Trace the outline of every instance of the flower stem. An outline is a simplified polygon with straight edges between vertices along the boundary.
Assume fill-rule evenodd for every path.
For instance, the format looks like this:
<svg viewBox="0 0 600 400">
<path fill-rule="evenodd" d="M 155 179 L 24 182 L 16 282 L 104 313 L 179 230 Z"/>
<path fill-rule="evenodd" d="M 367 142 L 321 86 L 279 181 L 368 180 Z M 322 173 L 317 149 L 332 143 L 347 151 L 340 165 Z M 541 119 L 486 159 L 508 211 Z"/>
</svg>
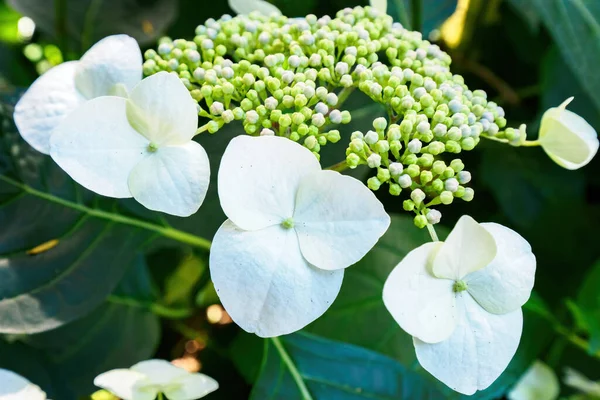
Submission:
<svg viewBox="0 0 600 400">
<path fill-rule="evenodd" d="M 432 240 L 432 241 L 436 242 L 440 240 L 439 239 L 435 230 L 434 226 L 431 224 L 427 224 L 427 228 L 429 233 Z"/>
<path fill-rule="evenodd" d="M 509 143 L 509 141 L 508 139 L 498 138 L 493 136 L 489 136 L 484 134 L 481 134 L 480 137 L 490 140 L 499 142 L 504 143 Z"/>
<path fill-rule="evenodd" d="M 63 199 L 48 193 L 42 192 L 27 185 L 14 180 L 3 175 L 0 175 L 0 180 L 4 181 L 20 189 L 24 192 L 33 196 L 73 209 L 93 217 L 103 219 L 122 224 L 136 227 L 155 232 L 165 237 L 206 250 L 210 250 L 211 241 L 201 237 L 169 227 L 159 225 L 145 221 L 115 213 L 88 207 L 82 204 Z"/>
<path fill-rule="evenodd" d="M 303 400 L 314 400 L 305 384 L 303 379 L 290 356 L 289 355 L 278 337 L 272 337 L 270 339 L 274 345 L 280 356 L 282 360 L 288 369 L 300 391 Z"/>
<path fill-rule="evenodd" d="M 540 139 L 533 141 L 526 141 L 521 144 L 521 146 L 530 147 L 540 146 L 541 144 Z"/>
<path fill-rule="evenodd" d="M 324 169 L 329 170 L 331 170 L 339 172 L 341 172 L 349 168 L 348 167 L 346 160 L 344 160 L 342 161 L 337 163 L 326 168 Z"/>
<path fill-rule="evenodd" d="M 169 319 L 181 319 L 186 318 L 192 315 L 194 311 L 192 308 L 174 308 L 158 303 L 143 301 L 138 299 L 116 295 L 110 295 L 107 300 L 111 303 L 116 304 L 124 305 L 132 307 L 145 309 L 158 316 Z"/>
<path fill-rule="evenodd" d="M 195 134 L 196 135 L 200 134 L 208 130 L 208 123 L 198 128 Z"/>
<path fill-rule="evenodd" d="M 349 86 L 351 87 L 346 87 L 341 90 L 338 95 L 338 101 L 336 107 L 339 109 L 341 106 L 347 99 L 354 90 L 356 88 L 353 86 Z"/>
</svg>

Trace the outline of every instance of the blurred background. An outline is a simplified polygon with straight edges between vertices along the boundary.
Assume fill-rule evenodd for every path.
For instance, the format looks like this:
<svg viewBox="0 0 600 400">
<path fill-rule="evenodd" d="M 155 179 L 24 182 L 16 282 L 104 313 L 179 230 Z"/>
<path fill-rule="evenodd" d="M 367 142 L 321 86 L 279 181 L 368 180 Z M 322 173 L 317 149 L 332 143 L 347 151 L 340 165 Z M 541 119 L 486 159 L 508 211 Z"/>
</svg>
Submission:
<svg viewBox="0 0 600 400">
<path fill-rule="evenodd" d="M 574 368 L 593 380 L 600 379 L 600 254 L 597 231 L 600 220 L 600 156 L 581 170 L 567 171 L 554 164 L 539 148 L 515 148 L 483 140 L 476 151 L 460 154 L 472 176 L 476 197 L 471 203 L 457 202 L 443 209 L 442 225 L 452 227 L 460 215 L 469 214 L 479 221 L 494 221 L 515 229 L 531 243 L 538 261 L 534 298 L 525 306 L 525 328 L 519 352 L 508 370 L 491 389 L 477 394 L 473 398 L 501 398 L 536 358 L 550 365 L 561 381 L 566 367 Z M 388 13 L 403 25 L 417 29 L 451 55 L 453 72 L 463 75 L 470 89 L 482 89 L 505 110 L 510 127 L 525 123 L 531 140 L 536 138 L 542 112 L 571 96 L 576 97 L 569 107 L 599 129 L 600 121 L 600 0 L 421 0 L 421 18 L 414 18 L 415 0 L 388 0 Z M 4 136 L 10 127 L 9 104 L 41 74 L 61 62 L 78 59 L 94 42 L 113 33 L 126 33 L 136 38 L 143 49 L 156 48 L 160 36 L 193 39 L 195 27 L 210 18 L 233 13 L 226 1 L 177 0 L 0 0 L 0 97 L 4 103 Z M 274 371 L 258 371 L 266 345 L 258 338 L 240 334 L 220 305 L 208 277 L 205 255 L 169 243 L 148 247 L 142 260 L 151 274 L 144 273 L 153 292 L 161 301 L 153 312 L 161 316 L 162 336 L 146 346 L 156 349 L 155 356 L 177 360 L 191 370 L 201 369 L 221 382 L 221 389 L 209 399 L 246 399 L 256 378 L 266 394 Z M 416 374 L 415 383 L 442 390 L 416 364 L 410 339 L 397 328 L 381 304 L 368 303 L 380 293 L 382 281 L 399 256 L 427 239 L 426 234 L 413 227 L 410 216 L 403 218 L 402 201 L 378 192 L 388 211 L 399 214 L 384 241 L 395 247 L 393 255 L 378 247 L 347 274 L 340 297 L 329 312 L 306 330 L 322 337 L 357 345 L 388 356 Z M 360 0 L 271 0 L 286 16 L 333 15 L 341 8 L 368 4 Z M 186 220 L 168 219 L 172 225 L 210 238 L 223 219 L 215 199 L 217 211 L 204 207 L 199 216 Z M 367 129 L 380 110 L 366 107 L 363 98 L 357 96 L 349 102 L 354 120 L 343 133 Z M 30 340 L 26 346 L 45 357 L 62 334 L 52 330 L 50 336 Z M 13 346 L 0 355 L 0 366 L 25 357 L 25 350 Z M 70 393 L 59 399 L 73 395 L 46 373 L 55 393 Z M 131 214 L 144 215 L 134 204 L 123 202 L 118 205 Z M 86 358 L 103 360 L 102 347 L 90 351 Z M 211 136 L 205 145 L 215 153 L 223 150 Z M 75 363 L 68 372 L 79 382 L 81 364 Z M 414 392 L 410 398 L 440 398 L 428 392 Z M 118 292 L 112 295 L 114 305 L 130 299 Z M 561 392 L 566 398 L 579 391 L 563 385 Z M 128 346 L 144 346 L 144 338 L 128 341 Z M 364 274 L 374 277 L 375 287 L 367 287 Z M 31 365 L 24 361 L 19 368 L 31 371 Z M 444 391 L 443 398 L 461 397 Z M 87 381 L 78 387 L 92 390 Z M 255 390 L 254 397 L 260 400 L 262 392 Z M 600 398 L 591 391 L 585 398 Z M 138 284 L 142 280 L 139 274 L 132 280 Z M 356 399 L 363 397 L 326 397 Z M 291 394 L 279 398 L 297 398 Z M 119 324 L 106 329 L 120 329 Z"/>
</svg>

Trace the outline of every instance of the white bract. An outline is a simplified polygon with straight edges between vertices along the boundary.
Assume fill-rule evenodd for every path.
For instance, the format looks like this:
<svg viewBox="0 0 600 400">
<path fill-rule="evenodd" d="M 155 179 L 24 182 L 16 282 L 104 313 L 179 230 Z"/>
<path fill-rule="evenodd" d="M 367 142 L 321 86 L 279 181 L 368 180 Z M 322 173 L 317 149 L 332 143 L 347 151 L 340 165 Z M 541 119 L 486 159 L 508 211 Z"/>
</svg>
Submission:
<svg viewBox="0 0 600 400">
<path fill-rule="evenodd" d="M 493 223 L 479 224 L 470 217 L 463 215 L 445 242 L 427 243 L 410 252 L 393 270 L 384 285 L 383 300 L 388 310 L 403 329 L 413 336 L 417 357 L 421 365 L 438 379 L 454 390 L 469 395 L 486 388 L 502 373 L 515 353 L 521 336 L 523 321 L 521 307 L 529 298 L 534 282 L 535 258 L 528 243 L 517 233 L 501 225 Z"/>
<path fill-rule="evenodd" d="M 50 152 L 50 137 L 53 131 L 67 115 L 90 99 L 105 95 L 125 96 L 142 78 L 142 55 L 136 40 L 126 35 L 113 35 L 102 39 L 89 49 L 79 61 L 69 61 L 52 68 L 37 79 L 17 103 L 14 115 L 15 124 L 24 140 L 37 150 L 45 154 Z"/>
<path fill-rule="evenodd" d="M 46 394 L 38 386 L 33 384 L 23 377 L 9 370 L 4 369 L 0 369 L 0 400 L 46 400 Z"/>
<path fill-rule="evenodd" d="M 567 105 L 573 100 L 573 96 L 565 101 L 558 107 L 551 108 L 545 112 L 542 118 L 539 134 L 539 142 L 551 159 L 564 168 L 572 170 L 580 168 L 588 164 L 598 151 L 599 143 L 597 133 L 591 125 L 580 116 L 566 109 Z"/>
<path fill-rule="evenodd" d="M 219 385 L 215 380 L 208 376 L 200 373 L 191 373 L 164 360 L 154 359 L 140 362 L 128 369 L 116 369 L 98 375 L 94 380 L 94 385 L 104 389 L 124 400 L 155 400 L 160 392 L 170 400 L 193 400 L 201 398 L 218 389 Z"/>
<path fill-rule="evenodd" d="M 272 14 L 281 15 L 281 11 L 274 5 L 266 1 L 262 0 L 228 0 L 230 8 L 238 14 L 249 14 L 255 11 L 268 16 Z"/>
<path fill-rule="evenodd" d="M 120 198 L 133 197 L 147 208 L 179 216 L 188 216 L 196 212 L 204 200 L 209 182 L 210 168 L 207 154 L 200 144 L 191 140 L 196 132 L 198 119 L 196 104 L 182 82 L 176 75 L 165 72 L 160 72 L 145 79 L 133 88 L 128 99 L 114 96 L 103 96 L 90 100 L 68 115 L 55 130 L 51 138 L 51 155 L 58 165 L 76 181 L 90 190 L 105 196 Z"/>
<path fill-rule="evenodd" d="M 333 171 L 323 170 L 314 155 L 304 147 L 285 138 L 270 136 L 252 137 L 240 136 L 232 140 L 223 156 L 218 177 L 218 189 L 221 206 L 229 219 L 220 227 L 213 240 L 210 256 L 211 276 L 220 299 L 233 320 L 246 331 L 265 337 L 283 335 L 299 330 L 323 314 L 337 296 L 343 279 L 343 269 L 360 260 L 375 244 L 388 227 L 391 220 L 377 199 L 360 181 Z"/>
<path fill-rule="evenodd" d="M 547 365 L 540 361 L 536 360 L 513 387 L 507 395 L 508 400 L 554 400 L 558 398 L 560 390 L 560 385 L 557 377 L 553 370 Z"/>
</svg>

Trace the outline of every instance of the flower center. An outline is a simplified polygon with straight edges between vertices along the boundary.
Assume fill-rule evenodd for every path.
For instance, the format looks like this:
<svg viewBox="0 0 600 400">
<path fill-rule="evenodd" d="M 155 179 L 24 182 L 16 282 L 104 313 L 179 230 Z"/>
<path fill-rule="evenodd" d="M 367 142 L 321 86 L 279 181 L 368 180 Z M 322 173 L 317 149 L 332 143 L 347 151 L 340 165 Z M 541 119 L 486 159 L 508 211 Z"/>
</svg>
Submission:
<svg viewBox="0 0 600 400">
<path fill-rule="evenodd" d="M 157 151 L 158 149 L 158 145 L 156 143 L 152 142 L 148 145 L 147 150 L 147 151 L 152 153 Z"/>
<path fill-rule="evenodd" d="M 467 283 L 462 280 L 455 281 L 455 282 L 453 286 L 453 291 L 458 293 L 459 292 L 465 291 L 467 288 Z"/>
<path fill-rule="evenodd" d="M 281 226 L 286 229 L 290 229 L 294 227 L 294 222 L 292 218 L 290 217 L 291 218 L 286 218 L 286 219 L 282 221 Z"/>
</svg>

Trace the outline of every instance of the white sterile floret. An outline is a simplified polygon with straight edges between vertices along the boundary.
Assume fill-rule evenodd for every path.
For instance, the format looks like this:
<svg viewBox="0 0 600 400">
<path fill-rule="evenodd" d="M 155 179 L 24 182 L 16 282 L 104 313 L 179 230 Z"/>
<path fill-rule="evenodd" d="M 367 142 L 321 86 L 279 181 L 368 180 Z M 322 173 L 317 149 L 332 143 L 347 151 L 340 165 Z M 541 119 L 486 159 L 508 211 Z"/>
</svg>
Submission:
<svg viewBox="0 0 600 400">
<path fill-rule="evenodd" d="M 104 95 L 125 96 L 142 78 L 142 55 L 136 40 L 126 35 L 114 35 L 102 39 L 89 49 L 79 61 L 69 61 L 52 68 L 38 78 L 21 98 L 15 108 L 14 117 L 15 123 L 23 139 L 37 150 L 45 154 L 50 152 L 50 138 L 55 128 L 62 122 L 65 117 L 88 100 Z"/>
<path fill-rule="evenodd" d="M 561 104 L 559 107 L 551 108 L 545 112 L 542 118 L 539 133 L 539 141 L 542 147 L 552 160 L 564 168 L 572 170 L 580 168 L 586 165 L 590 162 L 597 152 L 599 147 L 599 142 L 597 133 L 591 125 L 580 116 L 566 109 L 567 105 L 574 99 L 571 97 Z"/>
<path fill-rule="evenodd" d="M 508 393 L 507 396 L 508 400 L 555 400 L 559 397 L 560 385 L 557 377 L 554 371 L 546 364 L 537 359 L 527 370 Z"/>
<path fill-rule="evenodd" d="M 529 297 L 533 286 L 536 262 L 529 243 L 515 232 L 501 225 L 494 223 L 479 224 L 469 216 L 462 216 L 445 242 L 427 243 L 410 252 L 394 269 L 384 285 L 383 300 L 388 310 L 403 329 L 412 335 L 417 357 L 422 367 L 452 389 L 464 394 L 470 395 L 491 385 L 505 369 L 515 353 L 521 336 L 523 319 L 521 307 Z"/>
<path fill-rule="evenodd" d="M 4 369 L 0 369 L 0 400 L 46 400 L 47 396 L 39 387 L 20 375 L 17 374 L 9 370 Z"/>
<path fill-rule="evenodd" d="M 232 139 L 223 156 L 218 177 L 218 190 L 221 206 L 229 219 L 221 226 L 213 239 L 210 256 L 210 272 L 217 292 L 225 308 L 236 323 L 245 330 L 263 337 L 283 335 L 299 330 L 323 314 L 332 303 L 340 290 L 344 269 L 360 260 L 373 246 L 389 226 L 390 218 L 372 192 L 358 180 L 329 170 L 323 171 L 314 155 L 306 148 L 283 137 L 259 137 L 239 136 Z"/>
<path fill-rule="evenodd" d="M 52 135 L 50 153 L 55 162 L 76 181 L 88 189 L 105 196 L 120 198 L 133 197 L 147 208 L 179 216 L 188 216 L 196 212 L 204 200 L 208 188 L 210 172 L 208 157 L 203 147 L 193 140 L 197 127 L 197 105 L 177 75 L 160 72 L 145 79 L 133 88 L 128 99 L 120 97 L 104 96 L 89 101 L 67 116 Z"/>
<path fill-rule="evenodd" d="M 94 380 L 94 385 L 104 389 L 124 400 L 155 400 L 160 393 L 164 395 L 170 400 L 190 400 L 199 399 L 217 390 L 219 386 L 217 382 L 209 376 L 199 373 L 191 373 L 164 360 L 154 359 L 140 362 L 127 369 L 115 369 L 98 375 Z"/>
</svg>

